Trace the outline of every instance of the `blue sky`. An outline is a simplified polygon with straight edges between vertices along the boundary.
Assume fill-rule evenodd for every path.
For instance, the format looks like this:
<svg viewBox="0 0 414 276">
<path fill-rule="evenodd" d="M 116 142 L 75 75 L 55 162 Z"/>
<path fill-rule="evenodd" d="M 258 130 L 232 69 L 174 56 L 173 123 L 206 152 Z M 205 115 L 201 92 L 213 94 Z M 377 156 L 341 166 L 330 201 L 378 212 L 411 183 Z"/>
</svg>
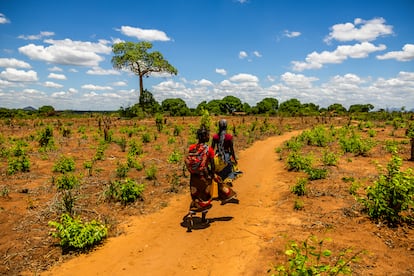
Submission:
<svg viewBox="0 0 414 276">
<path fill-rule="evenodd" d="M 56 109 L 99 110 L 115 110 L 133 105 L 138 99 L 138 77 L 127 71 L 114 70 L 111 63 L 113 43 L 124 41 L 149 41 L 153 43 L 152 51 L 159 51 L 178 71 L 177 76 L 155 75 L 144 79 L 144 87 L 150 91 L 159 103 L 168 98 L 181 98 L 191 107 L 196 107 L 199 103 L 232 95 L 253 106 L 266 97 L 276 98 L 281 102 L 294 98 L 303 103 L 314 103 L 323 108 L 338 102 L 347 108 L 353 104 L 373 104 L 375 109 L 399 108 L 414 109 L 414 0 L 319 0 L 168 0 L 135 1 L 91 0 L 0 0 L 0 107 L 17 108 L 51 105 Z"/>
</svg>

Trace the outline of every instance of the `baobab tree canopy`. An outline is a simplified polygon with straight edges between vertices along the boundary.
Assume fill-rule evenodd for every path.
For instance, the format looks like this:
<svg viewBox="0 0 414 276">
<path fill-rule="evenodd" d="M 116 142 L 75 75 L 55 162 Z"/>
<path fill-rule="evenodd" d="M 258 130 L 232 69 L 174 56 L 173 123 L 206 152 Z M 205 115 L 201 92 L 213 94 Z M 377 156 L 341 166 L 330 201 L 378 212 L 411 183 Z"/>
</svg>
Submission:
<svg viewBox="0 0 414 276">
<path fill-rule="evenodd" d="M 144 90 L 143 83 L 143 76 L 149 77 L 150 73 L 160 73 L 164 72 L 176 75 L 178 70 L 170 64 L 163 56 L 160 52 L 156 51 L 152 52 L 147 51 L 152 48 L 152 43 L 144 41 L 136 43 L 132 42 L 122 42 L 114 44 L 112 48 L 114 55 L 111 60 L 112 64 L 115 69 L 126 69 L 130 70 L 139 77 L 140 99 L 141 99 Z"/>
</svg>

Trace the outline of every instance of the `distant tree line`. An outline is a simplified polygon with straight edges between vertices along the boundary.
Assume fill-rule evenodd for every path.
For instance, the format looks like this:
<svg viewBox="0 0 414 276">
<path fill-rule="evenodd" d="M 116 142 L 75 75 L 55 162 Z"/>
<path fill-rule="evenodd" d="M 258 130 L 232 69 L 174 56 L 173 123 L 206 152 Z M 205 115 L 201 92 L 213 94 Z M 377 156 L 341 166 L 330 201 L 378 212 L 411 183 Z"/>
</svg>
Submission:
<svg viewBox="0 0 414 276">
<path fill-rule="evenodd" d="M 199 103 L 196 108 L 189 108 L 182 98 L 168 98 L 159 103 L 155 100 L 151 92 L 145 89 L 140 97 L 140 103 L 127 107 L 121 107 L 117 112 L 120 117 L 124 117 L 131 118 L 136 117 L 140 118 L 149 117 L 158 114 L 163 114 L 169 116 L 196 116 L 200 115 L 206 110 L 213 115 L 261 115 L 297 117 L 298 116 L 342 116 L 346 115 L 371 112 L 375 107 L 371 104 L 357 104 L 351 105 L 348 110 L 342 105 L 338 103 L 331 104 L 330 106 L 321 108 L 317 105 L 313 103 L 302 103 L 297 99 L 290 99 L 279 104 L 277 99 L 268 97 L 263 99 L 254 106 L 244 103 L 238 98 L 234 96 L 226 96 L 220 100 L 216 99 Z M 0 118 L 20 118 L 34 115 L 45 117 L 66 114 L 71 114 L 84 113 L 87 111 L 56 111 L 54 106 L 46 105 L 36 109 L 29 107 L 22 109 L 14 109 L 0 108 Z M 387 110 L 378 110 L 377 113 L 383 113 L 385 116 L 391 112 Z M 114 113 L 114 111 L 102 111 L 106 113 Z M 94 111 L 93 113 L 102 113 Z M 404 107 L 400 110 L 404 111 Z"/>
</svg>

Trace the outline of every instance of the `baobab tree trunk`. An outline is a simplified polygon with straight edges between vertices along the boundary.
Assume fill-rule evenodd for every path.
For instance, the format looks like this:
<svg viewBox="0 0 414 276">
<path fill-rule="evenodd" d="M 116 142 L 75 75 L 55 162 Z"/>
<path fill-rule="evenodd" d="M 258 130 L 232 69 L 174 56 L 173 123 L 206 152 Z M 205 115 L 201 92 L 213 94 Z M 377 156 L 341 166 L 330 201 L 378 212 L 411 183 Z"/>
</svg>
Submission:
<svg viewBox="0 0 414 276">
<path fill-rule="evenodd" d="M 143 76 L 140 75 L 139 78 L 139 90 L 140 88 L 139 93 L 139 103 L 142 107 L 142 103 L 143 89 Z"/>
</svg>

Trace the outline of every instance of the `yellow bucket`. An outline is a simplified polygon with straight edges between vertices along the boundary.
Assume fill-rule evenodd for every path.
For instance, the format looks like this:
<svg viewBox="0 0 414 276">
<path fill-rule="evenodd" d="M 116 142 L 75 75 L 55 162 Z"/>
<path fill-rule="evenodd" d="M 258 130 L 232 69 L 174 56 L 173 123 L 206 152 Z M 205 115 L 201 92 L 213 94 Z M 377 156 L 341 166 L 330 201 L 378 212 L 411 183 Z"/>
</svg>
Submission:
<svg viewBox="0 0 414 276">
<path fill-rule="evenodd" d="M 218 198 L 218 183 L 213 179 L 212 181 L 211 188 L 210 192 L 211 196 L 213 199 Z"/>
</svg>

